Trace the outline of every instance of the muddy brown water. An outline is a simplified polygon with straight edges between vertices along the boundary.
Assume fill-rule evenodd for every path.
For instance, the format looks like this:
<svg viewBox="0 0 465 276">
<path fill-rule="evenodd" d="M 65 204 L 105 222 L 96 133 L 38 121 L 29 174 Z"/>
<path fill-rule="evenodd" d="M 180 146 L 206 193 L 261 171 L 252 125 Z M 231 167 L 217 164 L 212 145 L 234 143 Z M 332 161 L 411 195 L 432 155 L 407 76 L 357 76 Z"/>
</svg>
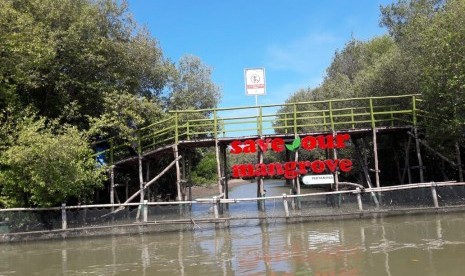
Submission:
<svg viewBox="0 0 465 276">
<path fill-rule="evenodd" d="M 243 225 L 219 229 L 197 228 L 193 231 L 186 231 L 132 235 L 16 243 L 0 245 L 0 275 L 465 275 L 465 212 L 379 218 L 297 223 L 260 223 L 256 221 L 249 221 Z M 231 197 L 253 196 L 256 185 L 242 185 L 231 190 Z M 285 188 L 267 184 L 267 195 L 280 194 Z"/>
</svg>

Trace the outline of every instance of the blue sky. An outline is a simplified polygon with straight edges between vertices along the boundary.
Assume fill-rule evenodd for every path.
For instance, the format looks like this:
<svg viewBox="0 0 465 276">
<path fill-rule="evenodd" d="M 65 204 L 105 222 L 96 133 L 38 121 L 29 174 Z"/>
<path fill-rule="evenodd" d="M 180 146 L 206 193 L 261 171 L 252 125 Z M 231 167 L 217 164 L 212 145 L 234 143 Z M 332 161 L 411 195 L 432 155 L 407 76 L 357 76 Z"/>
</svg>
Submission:
<svg viewBox="0 0 465 276">
<path fill-rule="evenodd" d="M 181 56 L 189 54 L 200 57 L 202 61 L 213 69 L 213 81 L 222 88 L 223 96 L 219 107 L 251 106 L 256 104 L 254 97 L 244 95 L 244 68 L 264 67 L 266 71 L 267 95 L 259 97 L 259 104 L 281 104 L 294 92 L 301 88 L 318 86 L 323 80 L 325 72 L 336 50 L 343 48 L 345 43 L 353 36 L 357 39 L 366 40 L 385 33 L 385 29 L 379 27 L 379 6 L 391 3 L 393 0 L 287 0 L 251 0 L 129 0 L 129 9 L 138 23 L 146 26 L 160 44 L 165 56 L 176 63 Z"/>
</svg>

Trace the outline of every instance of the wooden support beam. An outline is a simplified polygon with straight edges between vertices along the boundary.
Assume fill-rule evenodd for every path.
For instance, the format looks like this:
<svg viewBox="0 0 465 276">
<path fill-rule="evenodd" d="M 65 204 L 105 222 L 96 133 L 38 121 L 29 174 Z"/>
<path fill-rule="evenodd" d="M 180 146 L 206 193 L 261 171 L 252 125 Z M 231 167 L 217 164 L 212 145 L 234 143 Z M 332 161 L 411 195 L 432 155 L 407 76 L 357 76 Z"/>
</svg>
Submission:
<svg viewBox="0 0 465 276">
<path fill-rule="evenodd" d="M 178 146 L 176 143 L 173 147 L 174 155 L 175 160 L 174 160 L 176 167 L 176 181 L 177 195 L 176 199 L 179 201 L 182 201 L 181 184 L 181 177 L 179 161 L 181 159 L 177 157 L 179 157 Z"/>
<path fill-rule="evenodd" d="M 115 195 L 115 187 L 114 170 L 114 165 L 110 166 L 110 204 L 114 204 L 115 203 L 114 199 L 115 199 L 114 193 Z"/>
<path fill-rule="evenodd" d="M 373 136 L 373 152 L 374 156 L 375 176 L 376 187 L 380 188 L 379 165 L 378 155 L 377 138 L 377 132 L 376 127 L 374 127 L 372 128 Z"/>
<path fill-rule="evenodd" d="M 362 155 L 362 153 L 359 147 L 359 145 L 356 139 L 353 140 L 354 146 L 358 160 L 362 167 L 363 172 L 365 176 L 366 181 L 369 188 L 372 188 L 371 178 L 370 177 L 368 167 L 366 160 Z M 376 206 L 376 208 L 379 208 L 379 202 L 374 192 L 370 192 L 371 195 Z"/>
<path fill-rule="evenodd" d="M 333 174 L 334 176 L 335 186 L 335 190 L 338 191 L 339 191 L 339 183 L 338 174 L 338 170 L 335 170 Z M 335 161 L 338 157 L 337 156 L 337 151 L 336 147 L 333 147 L 333 158 Z M 333 137 L 336 137 L 337 134 L 335 130 L 333 130 Z"/>
<path fill-rule="evenodd" d="M 179 155 L 176 159 L 169 164 L 165 169 L 151 180 L 145 184 L 144 189 L 148 188 L 148 187 L 154 183 L 162 176 L 172 167 L 183 157 Z M 129 203 L 130 202 L 139 195 L 141 191 L 139 190 L 135 193 L 124 202 L 123 204 Z"/>
<path fill-rule="evenodd" d="M 405 175 L 407 172 L 408 178 L 408 183 L 411 184 L 412 182 L 412 180 L 410 170 L 410 164 L 409 159 L 410 161 L 409 155 L 410 157 L 410 148 L 412 136 L 409 135 L 408 141 L 405 150 L 405 158 L 404 169 L 402 175 L 401 184 L 405 184 Z"/>
<path fill-rule="evenodd" d="M 215 138 L 215 152 L 217 168 L 217 178 L 218 190 L 219 194 L 222 194 L 224 192 L 223 189 L 222 181 L 221 168 L 219 147 L 219 143 L 217 138 Z"/>
<path fill-rule="evenodd" d="M 139 178 L 140 190 L 139 188 L 140 194 L 140 202 L 143 203 L 144 197 L 144 183 L 143 174 L 142 159 L 142 155 L 140 152 L 138 155 L 138 162 L 139 174 Z"/>
<path fill-rule="evenodd" d="M 459 177 L 459 181 L 462 182 L 464 181 L 463 176 L 462 162 L 461 157 L 460 147 L 457 141 L 455 144 L 456 155 L 457 157 L 457 164 Z"/>
<path fill-rule="evenodd" d="M 221 149 L 223 161 L 223 175 L 224 183 L 223 181 L 224 189 L 224 198 L 227 199 L 229 198 L 228 176 L 228 169 L 227 152 L 227 148 L 226 146 L 222 146 Z"/>
<path fill-rule="evenodd" d="M 414 127 L 414 136 L 415 140 L 416 148 L 417 155 L 419 168 L 420 182 L 423 183 L 424 181 L 424 174 L 423 170 L 424 170 L 422 158 L 421 153 L 420 142 L 418 136 L 418 131 L 417 127 Z"/>
</svg>

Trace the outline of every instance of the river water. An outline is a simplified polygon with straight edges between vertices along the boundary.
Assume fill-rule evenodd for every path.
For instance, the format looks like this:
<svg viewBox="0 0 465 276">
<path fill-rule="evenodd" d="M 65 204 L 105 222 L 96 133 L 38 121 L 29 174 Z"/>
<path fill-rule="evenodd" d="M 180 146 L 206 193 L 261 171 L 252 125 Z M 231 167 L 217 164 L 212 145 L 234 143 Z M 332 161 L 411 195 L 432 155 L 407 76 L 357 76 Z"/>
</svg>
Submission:
<svg viewBox="0 0 465 276">
<path fill-rule="evenodd" d="M 219 229 L 198 227 L 193 231 L 186 231 L 92 238 L 44 241 L 10 244 L 0 244 L 0 275 L 423 275 L 465 275 L 465 213 L 457 213 L 390 217 L 353 220 L 341 220 L 301 223 L 249 222 L 241 226 Z M 239 186 L 231 191 L 231 197 L 254 196 L 256 185 Z M 282 187 L 267 185 L 267 194 L 282 193 Z"/>
</svg>

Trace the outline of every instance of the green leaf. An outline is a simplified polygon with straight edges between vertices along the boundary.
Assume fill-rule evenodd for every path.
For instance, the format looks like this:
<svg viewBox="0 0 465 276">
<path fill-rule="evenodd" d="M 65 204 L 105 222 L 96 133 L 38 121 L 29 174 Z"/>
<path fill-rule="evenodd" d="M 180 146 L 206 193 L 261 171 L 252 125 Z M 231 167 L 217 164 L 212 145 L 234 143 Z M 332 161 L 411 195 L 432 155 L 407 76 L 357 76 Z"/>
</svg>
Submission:
<svg viewBox="0 0 465 276">
<path fill-rule="evenodd" d="M 300 147 L 301 143 L 300 137 L 298 135 L 296 139 L 295 138 L 291 145 L 287 144 L 285 145 L 288 150 L 294 151 Z"/>
<path fill-rule="evenodd" d="M 294 141 L 293 141 L 292 145 L 294 149 L 296 149 L 300 147 L 301 143 L 300 137 L 298 135 Z"/>
</svg>

